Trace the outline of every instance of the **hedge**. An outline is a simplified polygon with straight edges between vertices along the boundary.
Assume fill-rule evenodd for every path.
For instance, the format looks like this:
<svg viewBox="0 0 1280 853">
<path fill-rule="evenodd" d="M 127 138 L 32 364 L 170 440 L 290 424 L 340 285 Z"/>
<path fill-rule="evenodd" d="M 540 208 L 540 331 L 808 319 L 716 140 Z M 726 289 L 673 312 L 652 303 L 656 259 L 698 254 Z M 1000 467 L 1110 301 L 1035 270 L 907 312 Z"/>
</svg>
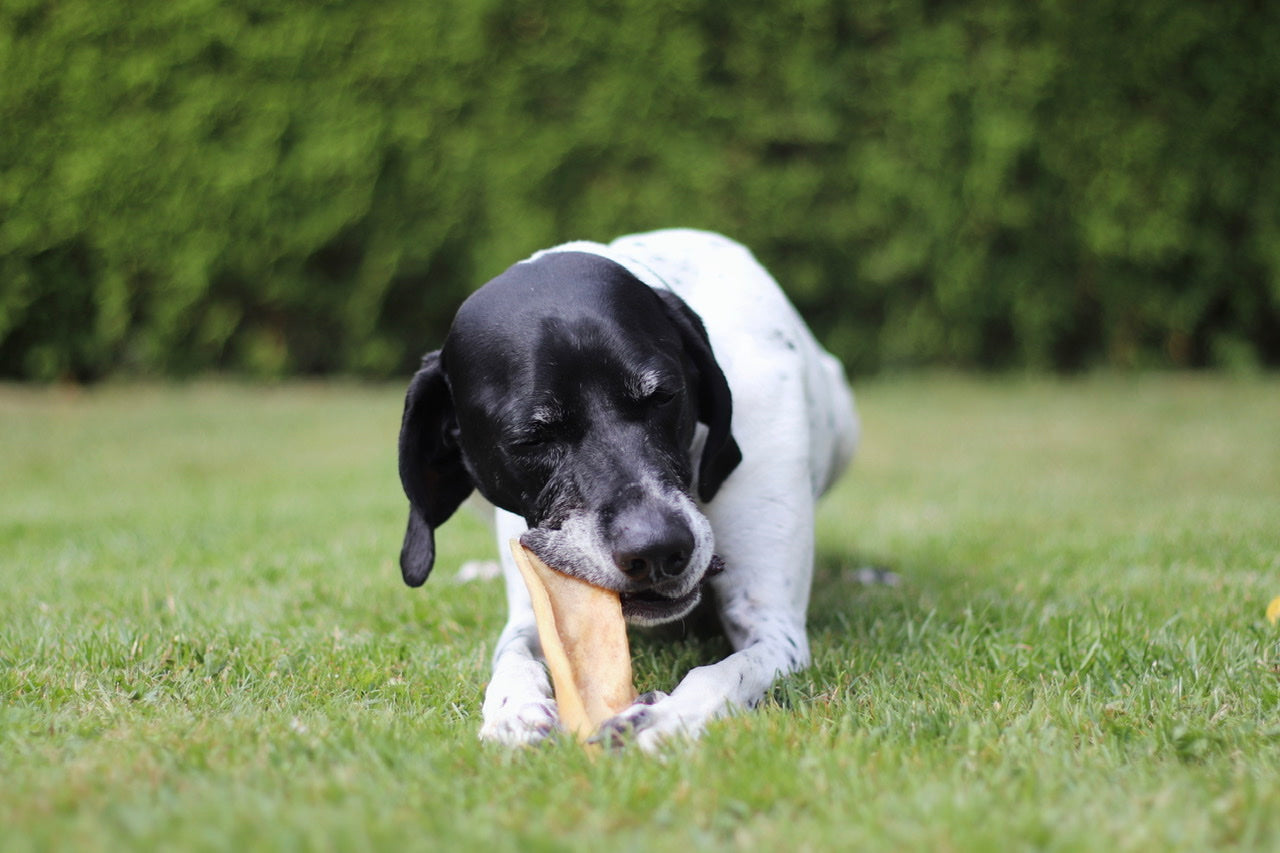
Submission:
<svg viewBox="0 0 1280 853">
<path fill-rule="evenodd" d="M 380 377 L 404 371 L 442 336 L 455 303 L 469 290 L 536 247 L 675 224 L 711 228 L 743 240 L 774 271 L 824 338 L 858 372 L 923 365 L 1070 370 L 1100 366 L 1280 365 L 1280 50 L 1280 5 L 1261 2 L 1024 2 L 629 0 L 568 4 L 521 0 L 368 0 L 361 2 L 166 0 L 0 0 L 0 376 L 87 380 L 114 374 L 181 375 L 212 369 L 266 374 L 347 372 Z"/>
</svg>

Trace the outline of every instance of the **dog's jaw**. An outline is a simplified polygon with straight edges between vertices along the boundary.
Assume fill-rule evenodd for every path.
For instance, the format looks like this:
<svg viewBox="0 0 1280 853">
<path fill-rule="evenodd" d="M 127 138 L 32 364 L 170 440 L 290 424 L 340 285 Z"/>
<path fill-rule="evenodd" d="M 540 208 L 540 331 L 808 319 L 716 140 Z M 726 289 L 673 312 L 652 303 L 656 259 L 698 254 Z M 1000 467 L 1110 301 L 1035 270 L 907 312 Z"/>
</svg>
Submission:
<svg viewBox="0 0 1280 853">
<path fill-rule="evenodd" d="M 690 592 L 677 598 L 669 598 L 652 591 L 629 594 L 624 592 L 620 597 L 624 617 L 629 624 L 645 627 L 663 624 L 682 618 L 692 612 L 700 602 L 702 597 L 701 581 Z"/>
</svg>

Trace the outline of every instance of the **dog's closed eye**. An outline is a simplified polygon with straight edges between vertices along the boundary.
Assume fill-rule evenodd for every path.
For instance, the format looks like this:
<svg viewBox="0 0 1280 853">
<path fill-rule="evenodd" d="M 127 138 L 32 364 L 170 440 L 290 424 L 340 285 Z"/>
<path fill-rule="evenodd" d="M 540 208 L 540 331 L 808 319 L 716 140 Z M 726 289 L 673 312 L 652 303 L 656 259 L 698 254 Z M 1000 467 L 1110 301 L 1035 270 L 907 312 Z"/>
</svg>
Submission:
<svg viewBox="0 0 1280 853">
<path fill-rule="evenodd" d="M 675 400 L 677 395 L 675 391 L 667 388 L 660 387 L 655 389 L 645 398 L 645 402 L 652 406 L 657 407 L 665 406 L 671 403 Z"/>
<path fill-rule="evenodd" d="M 509 442 L 509 446 L 518 453 L 534 453 L 543 452 L 556 446 L 561 442 L 562 435 L 554 429 L 539 426 L 513 435 Z"/>
<path fill-rule="evenodd" d="M 666 375 L 666 371 L 655 368 L 642 370 L 626 378 L 625 383 L 626 394 L 631 399 L 637 402 L 662 402 L 669 401 L 675 394 L 671 380 Z"/>
<path fill-rule="evenodd" d="M 565 427 L 566 415 L 559 405 L 538 405 L 530 414 L 527 421 L 516 426 L 508 433 L 507 444 L 518 451 L 535 451 L 543 449 L 562 440 L 566 432 Z"/>
</svg>

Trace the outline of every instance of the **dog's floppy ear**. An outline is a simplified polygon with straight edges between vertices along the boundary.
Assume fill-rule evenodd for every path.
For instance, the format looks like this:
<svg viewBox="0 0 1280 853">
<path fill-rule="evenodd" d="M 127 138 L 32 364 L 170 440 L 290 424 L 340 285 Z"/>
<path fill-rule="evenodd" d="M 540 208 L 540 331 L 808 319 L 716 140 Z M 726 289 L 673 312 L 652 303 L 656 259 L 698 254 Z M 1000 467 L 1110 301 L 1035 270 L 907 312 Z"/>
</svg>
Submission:
<svg viewBox="0 0 1280 853">
<path fill-rule="evenodd" d="M 697 391 L 698 419 L 709 427 L 699 464 L 698 496 L 705 503 L 712 499 L 724 481 L 742 460 L 741 452 L 730 431 L 732 415 L 732 396 L 724 375 L 714 356 L 706 330 L 700 318 L 685 302 L 672 292 L 658 289 L 657 293 L 671 322 L 679 330 L 684 348 L 697 370 Z"/>
<path fill-rule="evenodd" d="M 408 523 L 400 557 L 403 579 L 410 586 L 420 586 L 431 572 L 435 557 L 434 529 L 448 519 L 473 489 L 473 483 L 464 465 L 456 437 L 456 422 L 452 398 L 438 350 L 425 356 L 407 391 L 399 439 L 399 472 L 402 484 L 410 503 Z"/>
</svg>

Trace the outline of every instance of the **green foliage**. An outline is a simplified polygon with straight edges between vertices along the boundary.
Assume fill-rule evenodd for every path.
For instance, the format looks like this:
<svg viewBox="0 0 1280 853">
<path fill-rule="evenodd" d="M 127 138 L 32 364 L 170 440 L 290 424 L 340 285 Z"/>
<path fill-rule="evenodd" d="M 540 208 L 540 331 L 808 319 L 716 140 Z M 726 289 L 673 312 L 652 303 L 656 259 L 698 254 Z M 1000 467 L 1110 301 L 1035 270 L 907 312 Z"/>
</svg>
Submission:
<svg viewBox="0 0 1280 853">
<path fill-rule="evenodd" d="M 777 275 L 832 346 L 858 370 L 916 364 L 1071 369 L 1095 364 L 1280 364 L 1280 160 L 1274 144 L 1280 76 L 1280 16 L 1273 4 L 1045 2 L 755 2 L 628 0 L 570 5 L 543 2 L 284 2 L 0 0 L 0 375 L 43 378 L 227 368 L 259 372 L 397 372 L 438 341 L 458 299 L 485 278 L 543 245 L 677 224 L 714 228 L 746 242 Z"/>
</svg>

